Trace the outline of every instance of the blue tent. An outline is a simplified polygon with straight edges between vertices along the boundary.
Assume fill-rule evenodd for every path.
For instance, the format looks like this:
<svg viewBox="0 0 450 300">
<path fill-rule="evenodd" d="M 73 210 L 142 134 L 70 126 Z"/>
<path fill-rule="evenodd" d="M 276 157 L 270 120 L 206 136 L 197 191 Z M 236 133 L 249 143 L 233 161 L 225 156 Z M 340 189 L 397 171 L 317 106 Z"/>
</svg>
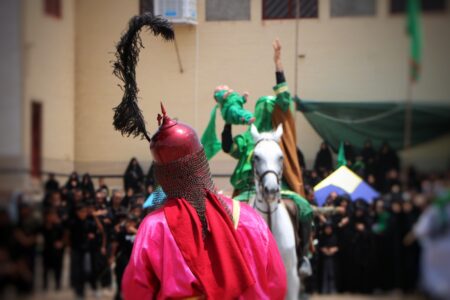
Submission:
<svg viewBox="0 0 450 300">
<path fill-rule="evenodd" d="M 319 183 L 314 187 L 316 202 L 321 206 L 325 203 L 327 198 L 331 192 L 335 192 L 339 195 L 348 194 L 353 201 L 359 198 L 365 199 L 370 204 L 374 198 L 378 197 L 379 193 L 348 168 L 345 166 L 341 166 L 326 178 Z"/>
</svg>

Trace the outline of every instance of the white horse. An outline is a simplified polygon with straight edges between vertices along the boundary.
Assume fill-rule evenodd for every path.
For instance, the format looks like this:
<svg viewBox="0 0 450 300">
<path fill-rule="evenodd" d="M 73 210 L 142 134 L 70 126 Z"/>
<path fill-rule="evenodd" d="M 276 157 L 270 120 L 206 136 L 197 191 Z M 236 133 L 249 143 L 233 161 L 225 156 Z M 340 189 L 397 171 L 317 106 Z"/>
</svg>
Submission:
<svg viewBox="0 0 450 300">
<path fill-rule="evenodd" d="M 283 168 L 283 153 L 279 145 L 280 138 L 284 132 L 281 123 L 275 132 L 271 132 L 259 133 L 257 129 L 253 124 L 251 127 L 251 131 L 255 144 L 253 156 L 253 165 L 256 191 L 256 195 L 254 199 L 250 199 L 249 204 L 264 218 L 272 232 L 283 260 L 286 271 L 288 288 L 287 291 L 286 299 L 298 299 L 300 290 L 300 280 L 297 268 L 297 260 L 296 245 L 294 228 L 285 205 L 281 200 L 281 183 Z"/>
</svg>

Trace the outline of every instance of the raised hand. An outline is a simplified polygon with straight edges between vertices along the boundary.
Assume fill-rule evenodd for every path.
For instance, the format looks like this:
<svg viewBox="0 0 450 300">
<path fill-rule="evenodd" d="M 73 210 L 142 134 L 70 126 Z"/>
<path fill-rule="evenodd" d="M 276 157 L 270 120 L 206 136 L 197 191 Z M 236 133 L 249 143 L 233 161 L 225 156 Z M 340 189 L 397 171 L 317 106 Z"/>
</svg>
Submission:
<svg viewBox="0 0 450 300">
<path fill-rule="evenodd" d="M 281 45 L 280 40 L 276 39 L 275 39 L 272 44 L 273 48 L 273 59 L 275 62 L 280 59 L 281 59 Z"/>
<path fill-rule="evenodd" d="M 274 62 L 276 67 L 276 71 L 283 71 L 283 68 L 281 62 L 281 49 L 282 49 L 280 41 L 277 39 L 275 39 L 273 43 L 274 55 Z"/>
</svg>

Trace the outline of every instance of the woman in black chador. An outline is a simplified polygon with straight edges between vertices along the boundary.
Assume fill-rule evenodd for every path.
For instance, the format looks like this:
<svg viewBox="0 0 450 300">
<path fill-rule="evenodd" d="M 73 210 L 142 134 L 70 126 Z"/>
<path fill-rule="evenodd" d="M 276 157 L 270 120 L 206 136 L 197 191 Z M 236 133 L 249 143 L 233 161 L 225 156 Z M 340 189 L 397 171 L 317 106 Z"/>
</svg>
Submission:
<svg viewBox="0 0 450 300">
<path fill-rule="evenodd" d="M 337 254 L 339 250 L 337 237 L 332 222 L 328 222 L 324 224 L 323 232 L 319 238 L 319 246 L 321 265 L 321 293 L 325 294 L 336 293 L 337 289 Z"/>
<path fill-rule="evenodd" d="M 325 142 L 322 142 L 320 149 L 317 153 L 314 165 L 314 169 L 321 175 L 323 175 L 322 173 L 325 171 L 329 171 L 333 169 L 331 152 L 328 146 Z"/>
<path fill-rule="evenodd" d="M 373 284 L 372 280 L 373 252 L 374 247 L 371 229 L 371 222 L 368 211 L 369 209 L 368 205 L 363 199 L 357 199 L 354 204 L 354 211 L 352 215 L 352 219 L 351 226 L 352 230 L 351 249 L 351 256 L 353 261 L 350 272 L 352 280 L 351 280 L 349 288 L 351 292 L 359 293 L 370 293 L 372 290 Z"/>
<path fill-rule="evenodd" d="M 141 167 L 138 162 L 136 158 L 132 158 L 125 172 L 124 177 L 124 185 L 125 191 L 127 191 L 131 188 L 134 192 L 141 192 L 144 178 L 144 174 Z"/>
<path fill-rule="evenodd" d="M 73 171 L 75 172 L 72 172 L 67 181 L 65 185 L 65 188 L 69 191 L 75 190 L 76 189 L 80 187 L 79 177 L 77 172 Z"/>
<path fill-rule="evenodd" d="M 366 177 L 371 174 L 372 175 L 376 175 L 376 152 L 374 148 L 373 147 L 371 140 L 366 140 L 363 148 L 361 151 L 361 156 L 362 156 L 365 167 L 365 175 Z"/>
<path fill-rule="evenodd" d="M 82 178 L 81 187 L 82 191 L 86 194 L 88 193 L 91 197 L 93 197 L 95 192 L 94 184 L 93 183 L 91 177 L 89 173 L 85 173 Z"/>
</svg>

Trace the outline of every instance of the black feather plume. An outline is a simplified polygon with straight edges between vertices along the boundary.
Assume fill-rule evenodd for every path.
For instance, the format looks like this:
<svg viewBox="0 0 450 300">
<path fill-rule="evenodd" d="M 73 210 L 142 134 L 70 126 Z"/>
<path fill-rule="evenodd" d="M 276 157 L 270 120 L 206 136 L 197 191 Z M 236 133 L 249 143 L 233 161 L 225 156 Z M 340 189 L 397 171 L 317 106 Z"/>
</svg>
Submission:
<svg viewBox="0 0 450 300">
<path fill-rule="evenodd" d="M 113 124 L 115 129 L 128 136 L 132 135 L 135 137 L 140 135 L 150 141 L 150 137 L 145 128 L 145 122 L 141 111 L 138 106 L 137 99 L 137 95 L 139 91 L 137 87 L 135 70 L 139 57 L 140 48 L 143 47 L 141 39 L 139 35 L 142 28 L 146 26 L 156 36 L 161 36 L 166 40 L 174 40 L 174 33 L 171 24 L 165 19 L 158 16 L 154 16 L 150 13 L 146 13 L 133 17 L 129 22 L 128 30 L 122 36 L 116 47 L 115 59 L 113 74 L 119 78 L 123 83 L 122 89 L 124 92 L 122 100 L 118 106 L 114 108 L 114 117 Z"/>
</svg>

